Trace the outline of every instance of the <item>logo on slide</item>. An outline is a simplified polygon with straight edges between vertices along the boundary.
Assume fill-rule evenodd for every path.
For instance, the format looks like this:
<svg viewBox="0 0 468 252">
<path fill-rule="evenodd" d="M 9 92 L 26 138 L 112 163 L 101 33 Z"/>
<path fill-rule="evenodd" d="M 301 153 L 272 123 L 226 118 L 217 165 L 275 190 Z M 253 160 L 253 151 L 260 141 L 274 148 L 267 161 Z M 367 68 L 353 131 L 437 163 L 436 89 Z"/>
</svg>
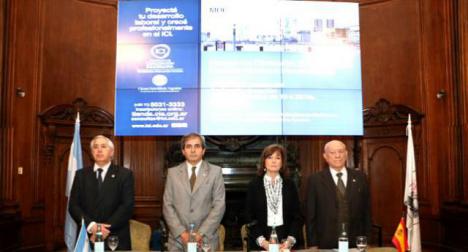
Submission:
<svg viewBox="0 0 468 252">
<path fill-rule="evenodd" d="M 169 45 L 165 44 L 158 44 L 151 47 L 150 52 L 153 57 L 159 59 L 163 59 L 167 58 L 170 54 L 171 49 L 170 49 Z"/>
<path fill-rule="evenodd" d="M 167 84 L 168 80 L 168 78 L 164 75 L 159 74 L 154 76 L 153 75 L 152 82 L 153 84 L 157 86 L 163 86 Z"/>
</svg>

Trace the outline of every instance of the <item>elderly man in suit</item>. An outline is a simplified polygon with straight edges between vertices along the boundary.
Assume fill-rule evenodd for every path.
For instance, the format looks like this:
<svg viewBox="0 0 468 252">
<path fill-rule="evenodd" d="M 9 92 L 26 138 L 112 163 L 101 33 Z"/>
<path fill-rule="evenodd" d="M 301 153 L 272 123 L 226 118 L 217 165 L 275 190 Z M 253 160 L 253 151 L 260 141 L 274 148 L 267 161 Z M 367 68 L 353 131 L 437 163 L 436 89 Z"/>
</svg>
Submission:
<svg viewBox="0 0 468 252">
<path fill-rule="evenodd" d="M 344 226 L 348 236 L 350 247 L 355 247 L 355 238 L 358 236 L 368 236 L 371 228 L 370 204 L 368 184 L 365 175 L 361 172 L 354 169 L 346 168 L 347 152 L 345 144 L 337 139 L 325 144 L 323 156 L 329 166 L 313 175 L 309 178 L 306 200 L 306 218 L 308 230 L 307 234 L 309 243 L 313 247 L 317 247 L 320 249 L 330 249 L 338 247 L 338 238 Z"/>
<path fill-rule="evenodd" d="M 69 207 L 70 214 L 77 223 L 81 223 L 82 217 L 87 225 L 87 230 L 91 235 L 90 241 L 94 241 L 96 235 L 98 224 L 100 225 L 104 240 L 111 234 L 118 236 L 119 240 L 118 250 L 131 250 L 131 245 L 129 223 L 129 219 L 132 217 L 134 204 L 134 179 L 132 171 L 126 168 L 111 163 L 114 152 L 114 145 L 110 139 L 102 135 L 98 135 L 92 139 L 90 146 L 95 165 L 77 170 L 72 187 L 70 196 Z M 110 249 L 106 245 L 106 250 Z"/>
<path fill-rule="evenodd" d="M 218 246 L 218 238 L 217 229 L 219 226 L 225 210 L 225 193 L 224 182 L 221 167 L 209 163 L 203 159 L 206 147 L 204 137 L 194 132 L 183 137 L 181 141 L 181 149 L 186 161 L 176 166 L 169 169 L 163 199 L 163 214 L 169 228 L 168 246 L 169 251 L 181 251 L 185 250 L 190 237 L 190 224 L 194 224 L 196 234 L 195 238 L 199 244 L 204 238 L 210 242 L 212 251 L 216 251 Z"/>
</svg>

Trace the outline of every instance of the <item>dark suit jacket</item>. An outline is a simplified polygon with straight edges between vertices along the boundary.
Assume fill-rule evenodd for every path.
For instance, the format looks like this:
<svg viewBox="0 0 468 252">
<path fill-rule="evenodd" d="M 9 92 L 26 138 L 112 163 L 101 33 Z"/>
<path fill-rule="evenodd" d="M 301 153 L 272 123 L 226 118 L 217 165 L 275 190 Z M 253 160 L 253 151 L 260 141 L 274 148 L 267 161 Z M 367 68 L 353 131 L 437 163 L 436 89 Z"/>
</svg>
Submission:
<svg viewBox="0 0 468 252">
<path fill-rule="evenodd" d="M 321 249 L 328 249 L 337 248 L 338 244 L 338 233 L 337 212 L 338 204 L 336 198 L 336 192 L 337 188 L 330 171 L 328 167 L 323 170 L 312 175 L 309 180 L 308 187 L 306 205 L 306 211 L 307 237 L 310 246 L 317 246 Z M 369 236 L 371 227 L 370 204 L 368 184 L 364 173 L 356 170 L 347 168 L 348 177 L 347 180 L 346 191 L 349 207 L 349 218 L 348 235 L 350 247 L 355 247 L 355 237 L 362 235 Z"/>
<path fill-rule="evenodd" d="M 100 223 L 106 223 L 111 225 L 110 229 L 111 233 L 119 236 L 119 243 L 118 250 L 130 250 L 131 246 L 129 224 L 129 219 L 132 217 L 134 204 L 134 179 L 132 171 L 126 168 L 111 164 L 106 174 L 100 194 L 98 191 L 97 179 L 92 167 L 87 167 L 76 171 L 69 202 L 69 210 L 71 215 L 79 226 L 81 222 L 81 218 L 84 218 L 86 227 L 93 221 Z"/>
<path fill-rule="evenodd" d="M 258 223 L 250 228 L 249 241 L 250 248 L 256 250 L 261 250 L 261 248 L 256 245 L 256 238 L 263 235 L 268 241 L 272 228 L 267 226 L 267 200 L 263 180 L 263 176 L 258 176 L 249 183 L 245 208 L 245 215 L 247 223 L 251 223 L 255 219 Z M 300 210 L 300 205 L 298 193 L 295 185 L 293 181 L 287 178 L 283 178 L 282 196 L 283 220 L 283 225 L 276 228 L 279 241 L 288 237 L 288 236 L 292 236 L 298 239 L 301 232 L 301 228 L 303 224 L 303 219 Z"/>
</svg>

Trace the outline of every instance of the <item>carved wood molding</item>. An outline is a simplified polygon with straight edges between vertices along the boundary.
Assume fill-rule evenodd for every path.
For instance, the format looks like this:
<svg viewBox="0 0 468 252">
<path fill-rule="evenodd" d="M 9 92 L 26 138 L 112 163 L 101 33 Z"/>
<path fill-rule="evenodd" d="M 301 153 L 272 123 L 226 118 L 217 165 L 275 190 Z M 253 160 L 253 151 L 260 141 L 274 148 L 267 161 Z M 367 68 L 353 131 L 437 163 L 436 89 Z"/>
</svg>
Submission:
<svg viewBox="0 0 468 252">
<path fill-rule="evenodd" d="M 386 99 L 380 98 L 373 107 L 365 108 L 364 111 L 364 137 L 397 137 L 406 135 L 406 127 L 408 119 L 408 115 L 411 114 L 411 120 L 413 125 L 419 125 L 424 115 L 407 106 L 399 104 L 393 104 Z"/>
<path fill-rule="evenodd" d="M 60 128 L 70 128 L 74 127 L 77 112 L 80 112 L 80 127 L 85 128 L 89 127 L 94 128 L 99 128 L 107 130 L 111 130 L 113 127 L 113 115 L 99 107 L 93 106 L 88 106 L 88 103 L 82 98 L 77 98 L 70 104 L 62 104 L 50 107 L 38 115 L 40 118 L 41 122 L 44 126 L 42 129 L 44 137 L 42 147 L 43 153 L 46 159 L 48 159 L 52 157 L 55 150 L 54 141 Z M 70 134 L 74 134 L 71 130 Z M 72 138 L 72 135 L 68 136 Z"/>
<path fill-rule="evenodd" d="M 207 136 L 206 139 L 210 142 L 217 146 L 222 150 L 236 151 L 247 145 L 248 145 L 256 141 L 261 137 L 259 136 Z"/>
<path fill-rule="evenodd" d="M 400 125 L 406 125 L 408 118 L 408 114 L 411 114 L 411 119 L 413 124 L 419 124 L 424 115 L 407 106 L 399 104 L 391 104 L 388 100 L 381 98 L 376 103 L 373 107 L 368 108 L 364 109 L 364 127 L 375 126 Z"/>
<path fill-rule="evenodd" d="M 63 104 L 54 106 L 47 109 L 39 114 L 41 121 L 44 125 L 65 126 L 74 125 L 77 112 L 80 112 L 80 125 L 84 126 L 113 127 L 113 115 L 106 111 L 101 108 L 94 106 L 88 106 L 87 102 L 82 98 L 77 98 L 70 104 Z"/>
</svg>

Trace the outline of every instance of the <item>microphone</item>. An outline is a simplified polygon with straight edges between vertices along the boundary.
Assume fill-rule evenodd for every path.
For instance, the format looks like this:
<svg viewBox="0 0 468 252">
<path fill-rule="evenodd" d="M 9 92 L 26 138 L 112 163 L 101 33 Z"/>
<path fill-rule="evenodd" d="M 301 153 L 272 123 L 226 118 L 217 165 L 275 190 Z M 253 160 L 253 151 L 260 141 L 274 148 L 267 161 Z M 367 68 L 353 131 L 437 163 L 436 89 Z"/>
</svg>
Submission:
<svg viewBox="0 0 468 252">
<path fill-rule="evenodd" d="M 258 221 L 256 220 L 251 221 L 250 223 L 246 224 L 246 227 L 249 228 L 254 226 L 258 224 Z"/>
</svg>

